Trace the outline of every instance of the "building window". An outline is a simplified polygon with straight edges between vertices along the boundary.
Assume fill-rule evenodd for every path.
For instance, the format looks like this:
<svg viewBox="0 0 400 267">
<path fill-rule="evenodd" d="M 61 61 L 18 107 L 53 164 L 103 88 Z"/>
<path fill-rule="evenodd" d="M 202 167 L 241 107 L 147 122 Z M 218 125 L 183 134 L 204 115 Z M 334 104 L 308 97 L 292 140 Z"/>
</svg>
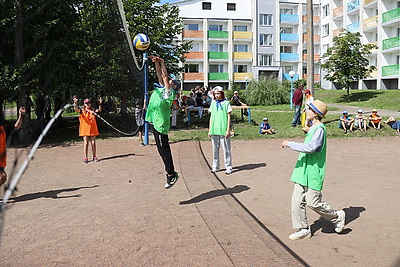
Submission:
<svg viewBox="0 0 400 267">
<path fill-rule="evenodd" d="M 273 24 L 272 14 L 260 14 L 259 18 L 260 20 L 260 26 L 272 26 Z"/>
<path fill-rule="evenodd" d="M 272 34 L 260 34 L 260 45 L 263 46 L 272 46 L 273 44 L 272 38 Z"/>
<path fill-rule="evenodd" d="M 209 47 L 209 51 L 212 52 L 223 52 L 223 44 L 210 44 Z"/>
<path fill-rule="evenodd" d="M 184 26 L 184 30 L 189 30 L 198 31 L 199 27 L 199 24 L 185 24 Z"/>
<path fill-rule="evenodd" d="M 262 66 L 272 66 L 273 64 L 273 54 L 260 54 L 259 57 L 259 65 Z"/>
<path fill-rule="evenodd" d="M 234 31 L 238 31 L 247 32 L 247 26 L 245 25 L 234 25 Z"/>
<path fill-rule="evenodd" d="M 210 24 L 209 27 L 209 31 L 222 31 L 223 29 L 223 25 L 214 25 Z"/>
<path fill-rule="evenodd" d="M 293 10 L 291 9 L 287 9 L 283 8 L 285 9 L 280 9 L 280 14 L 292 15 L 293 14 Z"/>
<path fill-rule="evenodd" d="M 242 45 L 234 45 L 234 52 L 248 52 L 248 45 L 240 44 Z"/>
<path fill-rule="evenodd" d="M 202 9 L 205 10 L 211 10 L 211 2 L 202 2 Z"/>
<path fill-rule="evenodd" d="M 197 64 L 185 64 L 184 70 L 185 68 L 185 73 L 199 73 L 199 65 Z"/>
<path fill-rule="evenodd" d="M 280 32 L 283 33 L 292 34 L 293 32 L 293 28 L 281 27 Z"/>
<path fill-rule="evenodd" d="M 223 73 L 224 71 L 224 69 L 223 64 L 211 64 L 210 63 L 209 68 L 210 73 Z"/>
<path fill-rule="evenodd" d="M 293 51 L 293 50 L 292 46 L 281 46 L 280 48 L 280 52 L 283 53 L 292 53 Z"/>
<path fill-rule="evenodd" d="M 236 3 L 227 3 L 227 10 L 230 11 L 235 11 L 236 9 Z"/>
<path fill-rule="evenodd" d="M 322 37 L 325 37 L 329 35 L 329 24 L 324 24 L 326 25 L 322 25 Z"/>
<path fill-rule="evenodd" d="M 234 65 L 234 73 L 247 73 L 247 65 Z"/>
<path fill-rule="evenodd" d="M 328 49 L 329 45 L 328 47 L 328 44 L 324 44 L 326 45 L 322 45 L 322 55 L 326 53 Z"/>
<path fill-rule="evenodd" d="M 189 50 L 195 52 L 200 51 L 200 44 L 198 43 L 192 43 L 192 48 Z"/>
<path fill-rule="evenodd" d="M 324 5 L 326 6 L 322 6 L 322 17 L 326 17 L 329 16 L 329 5 Z"/>
</svg>

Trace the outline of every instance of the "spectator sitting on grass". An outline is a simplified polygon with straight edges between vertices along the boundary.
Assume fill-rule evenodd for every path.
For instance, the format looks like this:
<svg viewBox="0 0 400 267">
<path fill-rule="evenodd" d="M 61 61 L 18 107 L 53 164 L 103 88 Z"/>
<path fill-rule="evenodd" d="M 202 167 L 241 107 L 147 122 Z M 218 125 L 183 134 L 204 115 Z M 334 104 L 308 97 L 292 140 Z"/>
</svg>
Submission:
<svg viewBox="0 0 400 267">
<path fill-rule="evenodd" d="M 377 114 L 377 110 L 373 108 L 372 113 L 369 117 L 369 125 L 373 127 L 376 130 L 381 130 L 381 125 L 382 117 Z"/>
<path fill-rule="evenodd" d="M 268 135 L 269 134 L 276 134 L 275 129 L 271 128 L 270 124 L 268 123 L 268 119 L 266 116 L 264 119 L 263 117 L 263 121 L 260 125 L 260 129 L 259 133 L 262 134 Z"/>
<path fill-rule="evenodd" d="M 387 124 L 393 129 L 395 129 L 397 134 L 400 135 L 400 120 L 395 121 L 397 120 L 393 117 L 391 117 L 387 120 L 382 122 Z"/>
<path fill-rule="evenodd" d="M 348 115 L 348 111 L 345 110 L 344 109 L 342 117 L 341 115 L 339 119 L 339 123 L 338 127 L 344 130 L 344 133 L 347 133 L 347 130 L 350 130 L 350 132 L 353 132 L 353 129 L 354 119 L 352 118 Z"/>
<path fill-rule="evenodd" d="M 358 113 L 356 116 L 354 124 L 360 131 L 366 131 L 367 121 L 366 123 L 367 119 L 363 114 L 363 110 L 361 109 L 360 109 L 357 111 Z"/>
</svg>

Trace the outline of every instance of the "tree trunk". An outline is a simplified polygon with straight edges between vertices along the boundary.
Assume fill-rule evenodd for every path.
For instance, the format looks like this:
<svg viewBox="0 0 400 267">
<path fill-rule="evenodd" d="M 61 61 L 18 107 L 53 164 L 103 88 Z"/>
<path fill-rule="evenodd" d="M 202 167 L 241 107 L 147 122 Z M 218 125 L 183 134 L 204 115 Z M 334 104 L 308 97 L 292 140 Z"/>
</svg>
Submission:
<svg viewBox="0 0 400 267">
<path fill-rule="evenodd" d="M 347 85 L 347 100 L 348 104 L 350 101 L 350 87 L 351 86 Z"/>
</svg>

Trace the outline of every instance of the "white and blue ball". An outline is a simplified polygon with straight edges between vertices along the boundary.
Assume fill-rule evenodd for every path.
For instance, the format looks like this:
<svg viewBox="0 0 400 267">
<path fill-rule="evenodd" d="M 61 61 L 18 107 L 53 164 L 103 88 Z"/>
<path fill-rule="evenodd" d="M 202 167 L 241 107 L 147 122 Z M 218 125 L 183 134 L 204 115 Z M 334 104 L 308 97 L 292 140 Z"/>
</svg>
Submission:
<svg viewBox="0 0 400 267">
<path fill-rule="evenodd" d="M 135 36 L 133 42 L 134 47 L 139 50 L 146 50 L 150 45 L 150 40 L 148 36 L 146 34 L 140 33 Z"/>
</svg>

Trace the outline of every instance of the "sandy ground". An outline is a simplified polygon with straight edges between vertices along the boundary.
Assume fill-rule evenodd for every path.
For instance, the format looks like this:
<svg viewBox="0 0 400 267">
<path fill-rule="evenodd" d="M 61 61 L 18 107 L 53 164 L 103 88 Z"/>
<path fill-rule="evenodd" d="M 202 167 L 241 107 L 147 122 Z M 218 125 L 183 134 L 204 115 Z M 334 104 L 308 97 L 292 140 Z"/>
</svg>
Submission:
<svg viewBox="0 0 400 267">
<path fill-rule="evenodd" d="M 400 156 L 400 137 L 328 140 L 328 161 L 323 195 L 325 200 L 336 209 L 345 209 L 347 224 L 343 234 L 336 234 L 332 225 L 309 210 L 308 218 L 313 234 L 312 238 L 299 241 L 290 241 L 287 236 L 292 233 L 290 210 L 290 202 L 293 185 L 289 178 L 299 153 L 280 147 L 281 140 L 232 141 L 234 173 L 228 176 L 221 171 L 215 175 L 210 173 L 211 142 L 181 142 L 172 144 L 175 166 L 181 178 L 171 190 L 164 190 L 165 177 L 162 163 L 154 145 L 140 147 L 138 141 L 132 138 L 98 140 L 98 154 L 101 159 L 98 163 L 82 164 L 82 143 L 40 148 L 18 187 L 18 191 L 7 207 L 0 251 L 1 266 L 258 266 L 308 265 L 313 266 L 400 266 L 400 234 L 397 224 L 400 220 L 399 195 L 400 180 L 397 166 Z M 10 148 L 8 171 L 10 175 L 15 150 Z"/>
</svg>

